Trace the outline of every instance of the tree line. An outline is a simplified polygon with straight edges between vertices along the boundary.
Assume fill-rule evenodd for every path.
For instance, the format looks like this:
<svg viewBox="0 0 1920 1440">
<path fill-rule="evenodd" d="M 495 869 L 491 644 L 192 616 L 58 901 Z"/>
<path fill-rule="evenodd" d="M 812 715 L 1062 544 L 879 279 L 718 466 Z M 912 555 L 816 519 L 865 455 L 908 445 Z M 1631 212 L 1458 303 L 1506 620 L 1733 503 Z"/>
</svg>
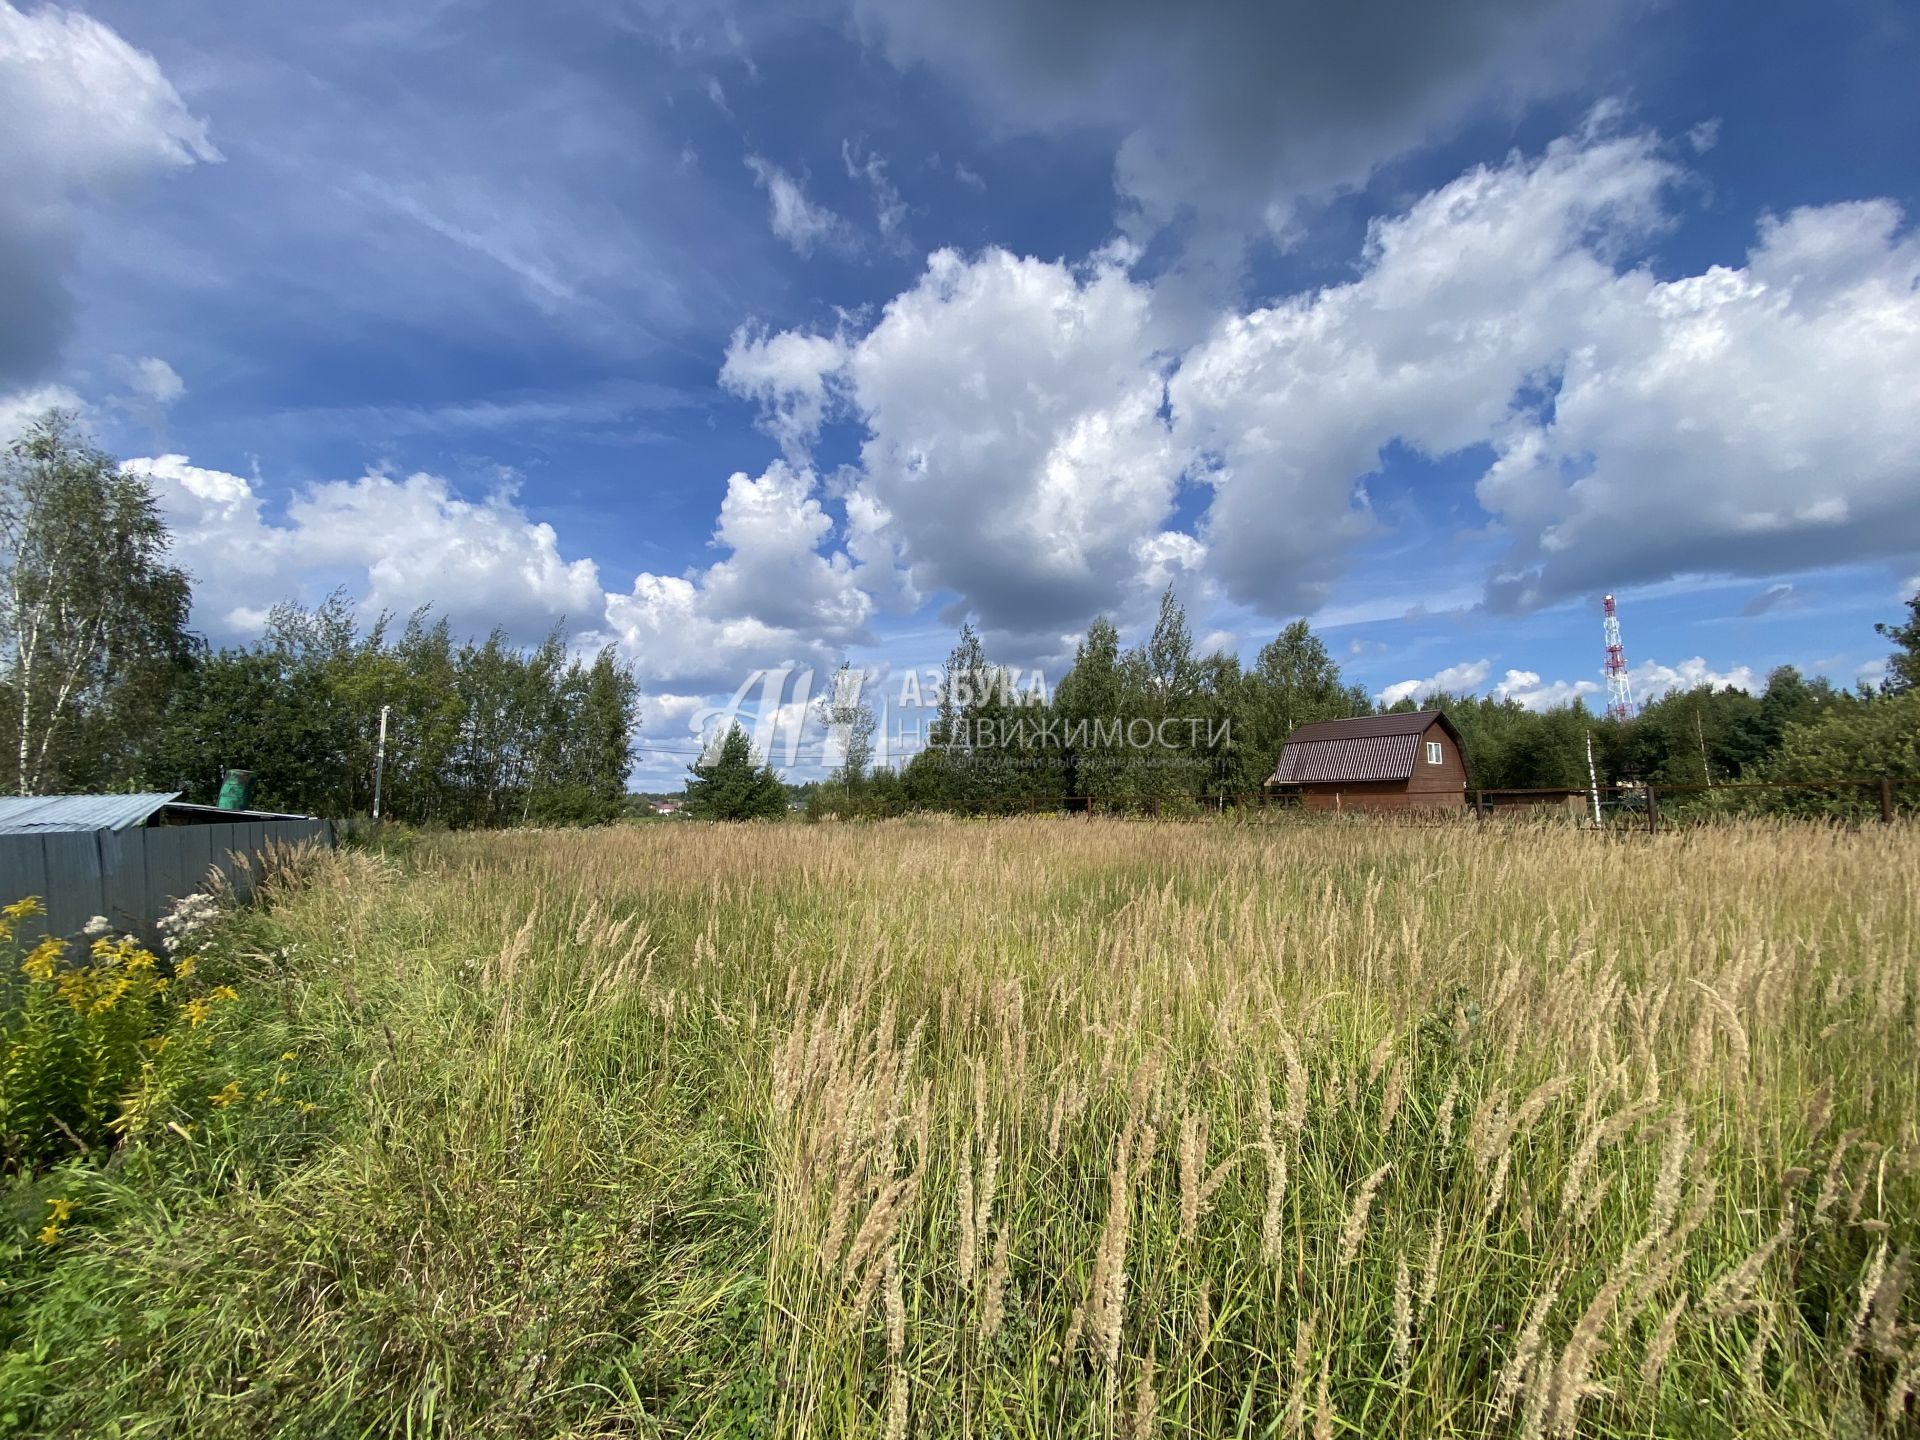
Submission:
<svg viewBox="0 0 1920 1440">
<path fill-rule="evenodd" d="M 1169 589 L 1149 638 L 1136 648 L 1123 649 L 1111 620 L 1095 619 L 1051 697 L 1022 690 L 1012 672 L 989 661 L 979 635 L 965 626 L 945 666 L 927 746 L 900 769 L 870 769 L 871 743 L 853 743 L 833 773 L 806 795 L 809 815 L 887 815 L 919 810 L 998 814 L 1090 802 L 1101 810 L 1167 812 L 1221 805 L 1259 794 L 1286 738 L 1298 725 L 1375 712 L 1364 689 L 1347 683 L 1322 640 L 1302 621 L 1286 626 L 1246 667 L 1232 654 L 1196 655 L 1182 608 Z M 1772 672 L 1761 694 L 1702 685 L 1656 697 L 1625 722 L 1597 715 L 1581 701 L 1538 711 L 1510 699 L 1439 693 L 1381 709 L 1443 709 L 1462 734 L 1471 789 L 1585 789 L 1590 741 L 1599 782 L 1718 787 L 1740 782 L 1877 777 L 1920 779 L 1920 596 L 1914 597 L 1906 622 L 1875 627 L 1896 646 L 1883 684 L 1846 690 L 1785 665 Z M 1856 791 L 1728 792 L 1687 801 L 1730 809 L 1845 811 L 1876 802 Z M 854 736 L 872 735 L 871 707 L 829 701 L 821 715 Z M 741 736 L 735 747 L 741 766 L 757 767 Z"/>
<path fill-rule="evenodd" d="M 168 562 L 168 534 L 148 484 L 90 444 L 69 415 L 48 413 L 0 452 L 0 754 L 15 792 L 174 790 L 211 803 L 229 769 L 252 772 L 256 807 L 349 816 L 372 808 L 379 713 L 390 712 L 382 807 L 392 818 L 457 826 L 602 822 L 622 814 L 636 728 L 637 678 L 610 646 L 588 659 L 573 652 L 559 629 L 529 649 L 500 633 L 461 640 L 430 614 L 362 616 L 338 593 L 316 607 L 276 606 L 255 643 L 215 648 L 190 630 L 191 578 Z M 993 813 L 1087 801 L 1120 812 L 1208 807 L 1259 793 L 1286 736 L 1303 723 L 1367 713 L 1373 707 L 1303 620 L 1284 627 L 1247 666 L 1231 653 L 1196 654 L 1185 613 L 1169 589 L 1148 638 L 1125 648 L 1111 619 L 1095 618 L 1052 694 L 1025 688 L 965 625 L 944 669 L 926 747 L 898 770 L 872 766 L 874 714 L 844 668 L 819 710 L 843 751 L 834 773 L 805 793 L 809 814 Z M 1715 786 L 1747 781 L 1920 774 L 1920 595 L 1904 621 L 1876 627 L 1894 646 L 1883 685 L 1845 690 L 1782 666 L 1759 693 L 1702 687 L 1658 697 L 1625 723 L 1599 718 L 1578 701 L 1542 712 L 1490 697 L 1436 694 L 1420 703 L 1445 710 L 1463 735 L 1472 788 L 1582 788 L 1590 739 L 1600 780 Z M 688 813 L 718 818 L 785 813 L 790 793 L 739 733 L 693 769 Z M 1812 793 L 1737 803 L 1832 809 L 1846 798 Z"/>
<path fill-rule="evenodd" d="M 314 608 L 278 605 L 254 644 L 216 648 L 188 629 L 192 580 L 168 561 L 168 534 L 149 486 L 90 443 L 69 415 L 51 413 L 33 422 L 0 456 L 0 748 L 18 794 L 177 789 L 194 801 L 213 802 L 229 769 L 252 772 L 254 807 L 349 817 L 372 809 L 379 713 L 389 711 L 381 810 L 393 819 L 458 826 L 600 822 L 621 814 L 636 730 L 636 675 L 609 645 L 590 658 L 573 654 L 559 628 L 529 649 L 497 630 L 483 640 L 454 638 L 447 621 L 427 614 L 363 616 L 339 593 Z"/>
</svg>

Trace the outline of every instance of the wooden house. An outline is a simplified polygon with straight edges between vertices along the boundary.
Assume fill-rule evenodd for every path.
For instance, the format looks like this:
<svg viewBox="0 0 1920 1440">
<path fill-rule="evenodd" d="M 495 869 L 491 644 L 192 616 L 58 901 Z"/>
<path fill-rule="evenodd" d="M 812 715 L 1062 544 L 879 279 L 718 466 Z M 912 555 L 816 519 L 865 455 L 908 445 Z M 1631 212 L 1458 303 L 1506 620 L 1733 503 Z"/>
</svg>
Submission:
<svg viewBox="0 0 1920 1440">
<path fill-rule="evenodd" d="M 1393 810 L 1464 806 L 1467 780 L 1464 751 L 1458 731 L 1440 710 L 1429 710 L 1357 717 L 1300 726 L 1286 741 L 1267 786 L 1280 792 L 1298 794 L 1308 809 Z"/>
</svg>

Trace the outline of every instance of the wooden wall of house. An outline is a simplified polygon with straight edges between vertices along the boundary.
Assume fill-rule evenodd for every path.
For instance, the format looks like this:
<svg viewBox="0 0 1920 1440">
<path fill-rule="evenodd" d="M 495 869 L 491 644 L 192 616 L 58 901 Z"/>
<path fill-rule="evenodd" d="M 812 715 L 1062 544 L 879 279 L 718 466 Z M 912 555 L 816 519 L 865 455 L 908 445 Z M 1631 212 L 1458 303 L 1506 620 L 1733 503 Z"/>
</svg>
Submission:
<svg viewBox="0 0 1920 1440">
<path fill-rule="evenodd" d="M 1413 774 L 1405 780 L 1311 784 L 1302 787 L 1303 804 L 1310 810 L 1369 810 L 1392 811 L 1462 806 L 1467 804 L 1465 762 L 1459 747 L 1447 731 L 1436 723 L 1418 740 Z M 1430 764 L 1426 757 L 1426 743 L 1435 741 L 1443 747 L 1441 764 Z"/>
<path fill-rule="evenodd" d="M 1411 793 L 1425 795 L 1441 792 L 1450 794 L 1455 802 L 1464 803 L 1467 775 L 1465 763 L 1458 745 L 1444 728 L 1437 723 L 1429 727 L 1418 743 L 1414 771 L 1405 788 Z M 1430 765 L 1426 759 L 1426 747 L 1431 741 L 1442 745 L 1442 764 Z"/>
</svg>

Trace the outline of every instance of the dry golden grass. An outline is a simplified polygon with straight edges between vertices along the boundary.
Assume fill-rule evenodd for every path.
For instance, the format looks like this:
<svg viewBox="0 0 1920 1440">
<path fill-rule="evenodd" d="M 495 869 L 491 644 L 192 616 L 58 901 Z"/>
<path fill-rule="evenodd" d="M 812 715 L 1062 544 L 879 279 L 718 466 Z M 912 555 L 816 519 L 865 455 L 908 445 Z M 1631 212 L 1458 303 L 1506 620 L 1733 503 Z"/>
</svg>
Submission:
<svg viewBox="0 0 1920 1440">
<path fill-rule="evenodd" d="M 1920 1227 L 1920 829 L 1742 825 L 1624 841 L 1557 828 L 1167 825 L 1043 819 L 730 828 L 688 825 L 435 839 L 398 875 L 360 861 L 281 904 L 275 922 L 317 952 L 294 1009 L 368 1079 L 330 1154 L 285 1206 L 397 1206 L 407 1249 L 385 1270 L 307 1238 L 302 1283 L 256 1281 L 222 1323 L 298 1334 L 263 1360 L 289 1394 L 385 1434 L 435 1390 L 445 1432 L 859 1435 L 1850 1435 L 1910 1433 L 1920 1342 L 1909 1278 Z M 454 1369 L 392 1316 L 396 1292 L 480 1326 L 490 1359 Z M 483 1317 L 519 1314 L 565 1260 L 580 1288 L 541 1300 L 544 1372 L 527 1382 L 513 1336 Z M 568 1252 L 550 1217 L 569 1208 L 590 1220 L 594 1249 Z M 447 1206 L 499 1239 L 484 1261 L 446 1227 Z M 376 1360 L 341 1338 L 354 1323 L 393 1328 Z M 291 1223 L 271 1196 L 246 1223 L 282 1237 Z"/>
<path fill-rule="evenodd" d="M 1865 1286 L 1862 1272 L 1915 1242 L 1917 837 L 1911 828 L 1851 832 L 1757 825 L 1621 843 L 1559 830 L 1398 829 L 1360 823 L 1285 829 L 1039 821 L 738 830 L 688 826 L 447 841 L 428 869 L 504 935 L 538 894 L 545 915 L 640 913 L 652 939 L 644 987 L 666 1027 L 723 1033 L 764 1151 L 769 1217 L 765 1332 L 780 1429 L 839 1434 L 868 1424 L 938 1430 L 1171 1428 L 1264 1431 L 1273 1419 L 1406 1434 L 1826 1428 L 1882 1422 L 1917 1353 L 1904 1287 Z M 573 984 L 604 991 L 589 943 Z M 1408 1254 L 1421 1255 L 1416 1321 Z"/>
</svg>

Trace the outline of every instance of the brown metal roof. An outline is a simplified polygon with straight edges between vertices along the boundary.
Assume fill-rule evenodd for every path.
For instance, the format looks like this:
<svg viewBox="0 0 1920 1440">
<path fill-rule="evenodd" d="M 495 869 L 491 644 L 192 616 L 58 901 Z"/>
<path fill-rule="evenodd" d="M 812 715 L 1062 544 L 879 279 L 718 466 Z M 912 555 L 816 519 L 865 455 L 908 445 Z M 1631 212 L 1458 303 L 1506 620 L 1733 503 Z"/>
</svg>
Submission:
<svg viewBox="0 0 1920 1440">
<path fill-rule="evenodd" d="M 1306 725 L 1296 730 L 1284 746 L 1268 784 L 1299 784 L 1407 780 L 1414 774 L 1421 737 L 1437 723 L 1460 745 L 1458 733 L 1441 711 L 1417 711 L 1347 718 Z"/>
<path fill-rule="evenodd" d="M 1285 746 L 1269 783 L 1318 783 L 1409 779 L 1413 772 L 1419 738 L 1412 735 L 1389 735 L 1336 740 L 1290 742 Z"/>
</svg>

